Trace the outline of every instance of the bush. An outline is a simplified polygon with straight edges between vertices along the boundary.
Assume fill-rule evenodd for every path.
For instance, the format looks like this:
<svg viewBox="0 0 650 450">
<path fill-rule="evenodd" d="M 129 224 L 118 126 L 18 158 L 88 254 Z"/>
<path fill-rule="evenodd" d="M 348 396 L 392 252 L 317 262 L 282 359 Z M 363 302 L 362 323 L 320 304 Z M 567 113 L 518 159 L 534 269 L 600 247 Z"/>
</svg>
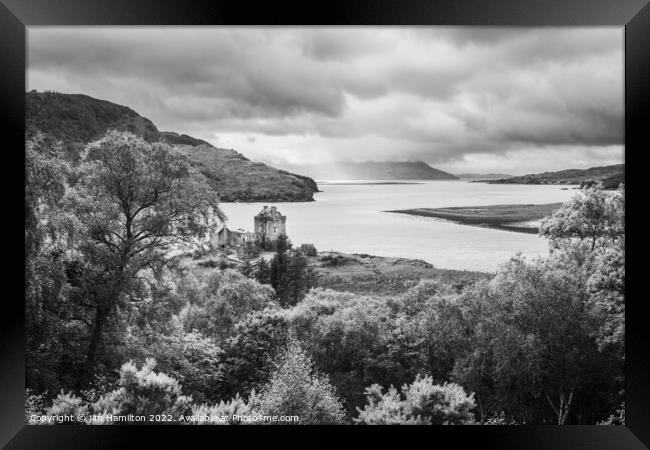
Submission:
<svg viewBox="0 0 650 450">
<path fill-rule="evenodd" d="M 344 424 L 345 418 L 343 407 L 327 377 L 315 372 L 311 359 L 300 347 L 297 341 L 291 340 L 284 354 L 280 357 L 268 383 L 263 386 L 259 395 L 252 394 L 249 400 L 249 405 L 254 414 L 277 416 L 298 416 L 298 424 Z"/>
<path fill-rule="evenodd" d="M 268 306 L 272 306 L 274 293 L 272 288 L 261 284 L 233 270 L 227 270 L 223 272 L 214 272 L 200 290 L 201 304 L 186 306 L 179 315 L 186 331 L 198 330 L 207 336 L 223 338 L 228 336 L 232 331 L 234 324 L 253 311 L 261 310 Z"/>
<path fill-rule="evenodd" d="M 249 415 L 251 411 L 250 408 L 242 398 L 237 394 L 234 398 L 227 402 L 222 401 L 215 405 L 209 406 L 205 404 L 192 407 L 192 419 L 190 424 L 199 425 L 231 425 L 243 423 L 237 416 Z"/>
<path fill-rule="evenodd" d="M 156 364 L 155 360 L 149 358 L 140 370 L 130 361 L 124 364 L 120 371 L 120 388 L 103 396 L 93 405 L 93 409 L 99 414 L 126 415 L 130 414 L 137 415 L 145 415 L 148 421 L 150 415 L 171 415 L 176 418 L 180 415 L 189 413 L 192 406 L 192 398 L 181 394 L 181 387 L 176 380 L 163 373 L 155 373 L 153 370 Z"/>
<path fill-rule="evenodd" d="M 366 389 L 368 403 L 363 410 L 357 408 L 359 415 L 354 421 L 359 424 L 415 424 L 450 425 L 468 424 L 473 422 L 473 416 L 471 411 L 475 406 L 473 394 L 467 395 L 462 387 L 454 383 L 446 383 L 441 386 L 433 384 L 432 377 L 417 377 L 412 384 L 403 386 L 401 396 L 392 385 L 384 395 L 381 386 L 375 384 Z"/>
<path fill-rule="evenodd" d="M 25 423 L 35 423 L 29 419 L 33 415 L 42 415 L 45 411 L 44 394 L 33 394 L 29 388 L 25 390 Z"/>
<path fill-rule="evenodd" d="M 48 416 L 56 416 L 71 415 L 75 417 L 82 415 L 86 416 L 89 411 L 89 406 L 79 397 L 71 393 L 67 393 L 61 392 L 54 400 L 51 407 L 47 409 L 46 414 Z M 57 422 L 48 422 L 52 424 Z"/>
<path fill-rule="evenodd" d="M 223 352 L 213 339 L 207 337 L 196 331 L 185 332 L 179 324 L 167 334 L 153 333 L 149 330 L 135 329 L 130 330 L 128 337 L 127 357 L 136 361 L 145 361 L 148 356 L 156 360 L 158 369 L 168 375 L 178 380 L 182 380 L 184 392 L 198 402 L 215 401 L 220 398 L 219 393 L 223 377 L 221 357 Z"/>
<path fill-rule="evenodd" d="M 312 257 L 317 256 L 318 253 L 316 248 L 313 244 L 309 243 L 302 243 L 298 250 L 305 256 Z"/>
</svg>

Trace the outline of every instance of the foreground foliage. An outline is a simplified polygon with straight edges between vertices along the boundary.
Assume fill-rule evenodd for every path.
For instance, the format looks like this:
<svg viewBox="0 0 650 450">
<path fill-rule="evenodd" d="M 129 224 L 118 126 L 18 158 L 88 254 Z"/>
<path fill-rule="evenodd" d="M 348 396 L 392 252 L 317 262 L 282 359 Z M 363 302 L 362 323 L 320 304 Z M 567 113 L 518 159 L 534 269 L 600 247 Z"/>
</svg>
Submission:
<svg viewBox="0 0 650 450">
<path fill-rule="evenodd" d="M 300 416 L 299 423 L 556 424 L 623 423 L 622 404 L 624 397 L 624 189 L 607 193 L 597 184 L 582 190 L 544 222 L 539 232 L 549 240 L 550 255 L 532 260 L 515 256 L 490 279 L 459 283 L 426 280 L 398 294 L 357 294 L 321 288 L 305 256 L 316 252 L 312 245 L 294 249 L 282 239 L 271 262 L 261 259 L 242 273 L 225 267 L 193 271 L 171 255 L 180 243 L 200 248 L 213 220 L 219 217 L 218 202 L 193 188 L 185 161 L 162 144 L 151 144 L 125 133 L 111 133 L 85 150 L 79 169 L 73 169 L 55 157 L 60 149 L 35 136 L 26 148 L 26 226 L 25 233 L 27 358 L 26 365 L 26 418 L 41 414 L 164 414 L 190 417 L 182 423 L 247 423 L 233 416 L 274 415 Z M 226 421 L 205 420 L 211 416 L 225 417 Z"/>
<path fill-rule="evenodd" d="M 359 409 L 359 415 L 355 422 L 361 424 L 419 424 L 434 425 L 465 424 L 472 423 L 473 419 L 471 411 L 475 405 L 472 395 L 468 396 L 460 385 L 453 383 L 441 385 L 434 385 L 431 377 L 423 377 L 418 376 L 412 384 L 403 386 L 401 396 L 392 385 L 387 392 L 383 394 L 381 386 L 375 384 L 366 389 L 368 403 L 363 410 Z"/>
</svg>

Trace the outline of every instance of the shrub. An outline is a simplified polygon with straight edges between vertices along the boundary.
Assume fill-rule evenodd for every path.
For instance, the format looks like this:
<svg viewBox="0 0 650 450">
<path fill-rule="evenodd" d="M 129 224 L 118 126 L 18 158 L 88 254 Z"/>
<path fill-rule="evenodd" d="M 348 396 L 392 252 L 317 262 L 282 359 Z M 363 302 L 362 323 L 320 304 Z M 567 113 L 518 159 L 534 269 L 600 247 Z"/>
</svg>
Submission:
<svg viewBox="0 0 650 450">
<path fill-rule="evenodd" d="M 243 422 L 237 416 L 249 415 L 251 411 L 249 405 L 237 394 L 234 398 L 227 402 L 221 401 L 218 404 L 211 406 L 204 404 L 192 407 L 192 420 L 188 423 L 198 425 L 228 425 L 239 424 Z"/>
<path fill-rule="evenodd" d="M 376 384 L 366 388 L 366 394 L 368 403 L 363 410 L 357 408 L 359 415 L 355 422 L 361 424 L 419 424 L 444 425 L 451 424 L 455 425 L 473 423 L 473 416 L 471 411 L 475 406 L 473 394 L 467 395 L 462 387 L 454 383 L 446 383 L 441 386 L 433 384 L 432 378 L 428 376 L 424 377 L 417 376 L 414 382 L 410 385 L 405 384 L 402 388 L 401 396 L 392 385 L 384 395 L 381 386 Z"/>
<path fill-rule="evenodd" d="M 305 256 L 312 257 L 317 256 L 318 253 L 316 248 L 314 244 L 308 243 L 302 243 L 298 250 Z"/>
<path fill-rule="evenodd" d="M 88 415 L 89 408 L 80 397 L 73 395 L 75 394 L 61 392 L 54 400 L 51 407 L 47 409 L 46 414 L 48 416 L 56 416 L 71 415 L 76 418 L 80 415 Z M 48 422 L 53 424 L 58 422 Z"/>
<path fill-rule="evenodd" d="M 131 414 L 136 415 L 145 415 L 148 419 L 150 415 L 171 415 L 175 417 L 188 413 L 191 409 L 192 398 L 181 394 L 181 387 L 176 380 L 163 373 L 155 373 L 153 370 L 156 364 L 155 360 L 149 358 L 140 370 L 130 361 L 122 366 L 120 372 L 120 388 L 103 396 L 93 405 L 93 409 L 100 414 L 125 415 Z"/>
<path fill-rule="evenodd" d="M 32 415 L 42 415 L 45 411 L 44 394 L 33 394 L 29 388 L 25 390 L 25 423 L 33 423 L 30 419 Z"/>
<path fill-rule="evenodd" d="M 281 415 L 298 417 L 298 424 L 337 424 L 344 423 L 345 417 L 343 407 L 327 377 L 315 372 L 311 359 L 300 347 L 297 341 L 291 340 L 284 354 L 280 357 L 268 383 L 263 386 L 258 396 L 253 394 L 249 400 L 249 405 L 254 414 L 277 416 Z"/>
<path fill-rule="evenodd" d="M 233 270 L 227 270 L 223 272 L 215 271 L 208 279 L 206 284 L 201 287 L 200 294 L 202 299 L 201 304 L 187 306 L 178 314 L 186 331 L 198 330 L 206 336 L 224 338 L 232 332 L 234 324 L 250 313 L 273 305 L 273 289 L 268 286 L 259 283 Z"/>
<path fill-rule="evenodd" d="M 154 333 L 147 329 L 134 328 L 130 330 L 127 339 L 126 357 L 138 362 L 145 361 L 147 357 L 152 357 L 156 360 L 158 369 L 171 377 L 182 381 L 184 394 L 191 395 L 196 402 L 214 401 L 220 398 L 219 392 L 223 377 L 221 357 L 223 352 L 213 339 L 207 337 L 196 331 L 185 332 L 180 324 L 175 326 L 172 322 L 173 329 L 168 334 Z M 196 308 L 194 304 L 189 308 Z"/>
</svg>

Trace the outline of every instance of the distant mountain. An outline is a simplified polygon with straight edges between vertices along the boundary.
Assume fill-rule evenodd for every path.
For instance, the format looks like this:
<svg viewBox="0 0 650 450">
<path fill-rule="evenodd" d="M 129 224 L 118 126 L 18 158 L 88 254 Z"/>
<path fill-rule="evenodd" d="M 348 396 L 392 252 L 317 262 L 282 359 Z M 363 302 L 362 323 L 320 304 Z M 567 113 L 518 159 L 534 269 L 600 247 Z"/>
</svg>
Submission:
<svg viewBox="0 0 650 450">
<path fill-rule="evenodd" d="M 547 172 L 487 181 L 488 183 L 497 184 L 571 184 L 588 185 L 592 184 L 596 181 L 603 181 L 604 188 L 613 189 L 617 188 L 619 184 L 624 182 L 624 174 L 625 168 L 624 164 L 617 164 L 617 165 L 594 167 L 587 169 L 571 169 L 554 172 Z"/>
<path fill-rule="evenodd" d="M 469 173 L 465 173 L 463 174 L 457 174 L 456 176 L 461 179 L 478 180 L 490 180 L 506 178 L 512 177 L 512 175 L 508 174 L 489 173 L 485 174 Z"/>
<path fill-rule="evenodd" d="M 67 94 L 32 91 L 26 94 L 26 127 L 29 134 L 39 130 L 53 140 L 63 142 L 65 149 L 64 157 L 74 162 L 78 160 L 80 152 L 87 143 L 99 138 L 108 130 L 113 129 L 132 132 L 151 142 L 164 142 L 169 144 L 178 152 L 186 156 L 198 170 L 207 186 L 218 192 L 221 201 L 267 201 L 271 202 L 288 201 L 311 201 L 318 190 L 316 183 L 310 178 L 274 168 L 260 162 L 254 162 L 233 150 L 214 147 L 207 142 L 183 134 L 159 131 L 153 123 L 127 107 L 81 94 Z"/>
<path fill-rule="evenodd" d="M 304 173 L 315 179 L 324 180 L 450 180 L 459 178 L 456 176 L 432 167 L 421 161 L 398 161 L 396 162 L 344 162 L 333 164 L 325 164 L 295 165 L 291 166 L 292 170 Z"/>
</svg>

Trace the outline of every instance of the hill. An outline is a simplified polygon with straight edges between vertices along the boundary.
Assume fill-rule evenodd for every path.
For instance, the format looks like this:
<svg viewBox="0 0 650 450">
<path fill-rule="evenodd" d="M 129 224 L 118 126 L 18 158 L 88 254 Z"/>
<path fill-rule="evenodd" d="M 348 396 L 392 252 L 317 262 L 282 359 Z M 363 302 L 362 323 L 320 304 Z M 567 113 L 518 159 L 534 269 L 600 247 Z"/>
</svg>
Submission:
<svg viewBox="0 0 650 450">
<path fill-rule="evenodd" d="M 148 119 L 127 107 L 81 94 L 67 94 L 32 91 L 26 94 L 26 127 L 28 134 L 38 130 L 54 141 L 62 142 L 65 149 L 64 157 L 75 163 L 78 159 L 80 151 L 87 143 L 99 138 L 110 129 L 132 132 L 150 142 L 165 142 L 187 157 L 203 176 L 203 181 L 211 188 L 217 191 L 222 201 L 241 201 L 245 202 L 262 201 L 274 202 L 287 201 L 312 201 L 314 192 L 318 191 L 316 183 L 310 178 L 274 168 L 260 162 L 254 162 L 234 150 L 215 147 L 205 141 L 173 132 L 162 132 Z"/>
<path fill-rule="evenodd" d="M 486 181 L 487 183 L 496 184 L 572 184 L 587 185 L 592 184 L 596 181 L 602 181 L 605 187 L 609 189 L 616 189 L 620 183 L 624 182 L 624 176 L 625 168 L 624 164 L 617 164 L 617 165 L 594 167 L 587 169 L 571 169 L 554 172 L 546 172 L 521 176 Z"/>
<path fill-rule="evenodd" d="M 294 170 L 308 175 L 313 178 L 321 180 L 446 180 L 459 179 L 455 175 L 436 169 L 421 161 L 396 161 L 394 162 L 343 162 L 332 164 L 323 164 L 299 165 L 291 166 Z"/>
<path fill-rule="evenodd" d="M 512 177 L 512 175 L 508 174 L 488 173 L 484 174 L 470 173 L 464 173 L 462 174 L 457 174 L 456 176 L 461 179 L 470 180 L 490 180 L 508 178 Z"/>
</svg>

